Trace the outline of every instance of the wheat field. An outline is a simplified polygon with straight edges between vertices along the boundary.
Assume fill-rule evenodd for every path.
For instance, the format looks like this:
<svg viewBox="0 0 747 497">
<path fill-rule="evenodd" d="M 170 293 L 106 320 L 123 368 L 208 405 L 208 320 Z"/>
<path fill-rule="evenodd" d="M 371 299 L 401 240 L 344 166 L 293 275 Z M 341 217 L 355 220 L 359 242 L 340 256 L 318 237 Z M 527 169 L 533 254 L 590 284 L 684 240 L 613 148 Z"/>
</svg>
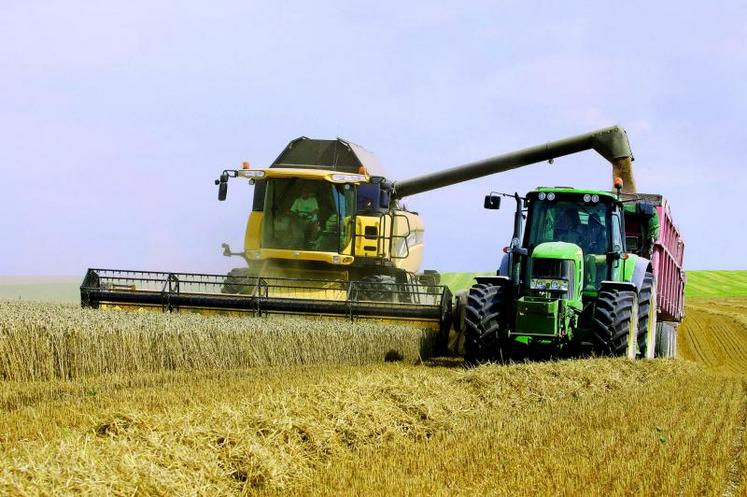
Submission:
<svg viewBox="0 0 747 497">
<path fill-rule="evenodd" d="M 254 319 L 96 312 L 67 306 L 0 304 L 0 495 L 634 495 L 745 495 L 745 387 L 747 332 L 746 299 L 692 300 L 680 336 L 681 359 L 632 362 L 615 358 L 463 368 L 457 359 L 426 360 L 429 337 L 412 329 L 362 323 Z M 403 359 L 393 363 L 383 362 L 386 357 Z"/>
</svg>

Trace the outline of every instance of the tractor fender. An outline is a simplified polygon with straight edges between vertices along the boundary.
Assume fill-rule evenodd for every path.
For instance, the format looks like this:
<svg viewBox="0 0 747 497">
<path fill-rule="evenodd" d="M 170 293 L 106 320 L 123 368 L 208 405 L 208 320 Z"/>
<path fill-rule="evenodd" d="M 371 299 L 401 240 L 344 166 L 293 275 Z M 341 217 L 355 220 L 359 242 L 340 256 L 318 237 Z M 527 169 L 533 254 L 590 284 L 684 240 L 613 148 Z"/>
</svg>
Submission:
<svg viewBox="0 0 747 497">
<path fill-rule="evenodd" d="M 510 283 L 510 279 L 506 276 L 476 276 L 474 278 L 478 284 L 486 284 L 496 286 L 508 285 Z"/>
<path fill-rule="evenodd" d="M 634 284 L 637 290 L 640 291 L 645 277 L 646 272 L 650 270 L 651 264 L 648 259 L 631 254 L 627 262 L 628 264 L 632 262 L 634 264 L 632 274 L 626 280 Z M 626 276 L 628 276 L 629 272 L 625 270 Z"/>
<path fill-rule="evenodd" d="M 637 291 L 637 288 L 633 282 L 617 281 L 605 280 L 607 281 L 602 281 L 600 286 L 600 290 L 615 289 L 624 290 Z"/>
</svg>

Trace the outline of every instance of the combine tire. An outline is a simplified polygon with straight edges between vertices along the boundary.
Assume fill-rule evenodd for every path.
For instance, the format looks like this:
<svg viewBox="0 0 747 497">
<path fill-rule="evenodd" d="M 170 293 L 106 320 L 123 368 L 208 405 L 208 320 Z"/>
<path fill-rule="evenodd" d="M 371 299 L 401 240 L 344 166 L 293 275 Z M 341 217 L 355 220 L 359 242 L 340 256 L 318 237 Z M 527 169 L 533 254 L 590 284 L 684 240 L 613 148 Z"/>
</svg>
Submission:
<svg viewBox="0 0 747 497">
<path fill-rule="evenodd" d="M 510 296 L 508 287 L 483 284 L 475 284 L 469 291 L 465 308 L 465 362 L 469 365 L 475 365 L 479 363 L 496 359 L 502 362 L 509 361 L 509 349 L 504 336 L 510 310 Z"/>
<path fill-rule="evenodd" d="M 453 315 L 453 321 L 454 337 L 453 342 L 448 345 L 451 351 L 458 355 L 464 355 L 464 341 L 465 321 L 466 307 L 469 290 L 464 290 L 457 293 L 455 296 Z"/>
<path fill-rule="evenodd" d="M 370 275 L 362 278 L 359 287 L 358 299 L 379 302 L 394 302 L 398 301 L 398 287 L 394 276 L 386 275 Z"/>
<path fill-rule="evenodd" d="M 613 289 L 609 290 L 601 290 L 597 299 L 592 321 L 593 334 L 596 341 L 597 351 L 600 355 L 611 356 L 626 356 L 631 359 L 635 359 L 638 352 L 637 334 L 638 320 L 638 297 L 635 291 L 629 290 Z"/>
<path fill-rule="evenodd" d="M 649 359 L 653 359 L 655 356 L 657 337 L 657 327 L 656 284 L 654 276 L 651 272 L 647 272 L 644 277 L 644 280 L 638 295 L 638 345 L 641 357 Z"/>
<path fill-rule="evenodd" d="M 673 358 L 676 356 L 677 340 L 677 332 L 675 326 L 667 322 L 659 322 L 657 325 L 656 357 L 665 358 Z"/>
<path fill-rule="evenodd" d="M 252 293 L 256 279 L 252 278 L 249 267 L 244 267 L 231 269 L 225 279 L 221 291 L 222 293 L 237 294 L 248 294 Z"/>
</svg>

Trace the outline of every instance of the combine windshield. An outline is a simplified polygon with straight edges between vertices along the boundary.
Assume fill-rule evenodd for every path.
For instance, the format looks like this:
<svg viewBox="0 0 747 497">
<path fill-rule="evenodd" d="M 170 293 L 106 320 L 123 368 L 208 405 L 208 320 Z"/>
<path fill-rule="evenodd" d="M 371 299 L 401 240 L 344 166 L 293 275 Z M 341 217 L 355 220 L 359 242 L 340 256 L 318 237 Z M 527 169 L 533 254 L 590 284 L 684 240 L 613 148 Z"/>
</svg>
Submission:
<svg viewBox="0 0 747 497">
<path fill-rule="evenodd" d="M 531 250 L 538 245 L 545 242 L 560 241 L 577 244 L 582 250 L 584 255 L 584 290 L 596 290 L 604 279 L 608 278 L 608 264 L 606 254 L 610 251 L 611 239 L 611 212 L 610 205 L 602 201 L 596 203 L 586 202 L 575 196 L 549 200 L 540 200 L 536 198 L 530 203 L 526 245 Z"/>
<path fill-rule="evenodd" d="M 326 181 L 297 179 L 268 179 L 265 198 L 262 234 L 262 248 L 335 252 L 340 253 L 349 243 L 352 237 L 352 218 L 355 208 L 355 188 L 348 184 L 334 184 Z"/>
</svg>

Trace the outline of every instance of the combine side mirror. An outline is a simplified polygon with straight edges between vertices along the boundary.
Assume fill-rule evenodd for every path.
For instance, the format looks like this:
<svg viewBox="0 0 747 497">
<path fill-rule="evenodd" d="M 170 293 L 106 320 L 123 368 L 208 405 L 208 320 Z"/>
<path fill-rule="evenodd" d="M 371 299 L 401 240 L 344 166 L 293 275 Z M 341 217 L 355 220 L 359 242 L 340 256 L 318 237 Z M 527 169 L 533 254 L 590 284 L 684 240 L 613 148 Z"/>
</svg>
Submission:
<svg viewBox="0 0 747 497">
<path fill-rule="evenodd" d="M 215 184 L 219 186 L 218 197 L 218 201 L 223 201 L 226 199 L 227 195 L 228 173 L 222 173 L 219 179 L 215 180 Z"/>
<path fill-rule="evenodd" d="M 500 209 L 501 197 L 497 195 L 490 194 L 485 196 L 484 205 L 484 209 L 490 209 L 495 210 Z"/>
<path fill-rule="evenodd" d="M 379 205 L 381 209 L 389 209 L 391 201 L 391 195 L 390 191 L 383 189 L 381 189 L 379 195 Z"/>
</svg>

